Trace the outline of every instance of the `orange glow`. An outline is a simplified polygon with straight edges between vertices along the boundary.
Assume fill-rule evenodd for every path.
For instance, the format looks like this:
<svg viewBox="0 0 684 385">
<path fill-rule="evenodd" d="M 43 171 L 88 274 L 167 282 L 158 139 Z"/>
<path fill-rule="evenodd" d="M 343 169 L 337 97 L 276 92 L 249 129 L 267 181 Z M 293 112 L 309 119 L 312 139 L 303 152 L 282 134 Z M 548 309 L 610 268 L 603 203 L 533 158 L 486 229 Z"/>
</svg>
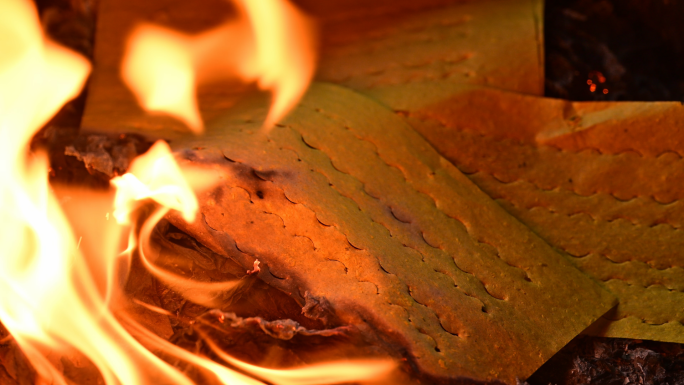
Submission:
<svg viewBox="0 0 684 385">
<path fill-rule="evenodd" d="M 603 94 L 608 94 L 609 92 L 609 90 L 607 89 L 603 89 Z"/>
<path fill-rule="evenodd" d="M 82 353 L 97 367 L 107 385 L 194 384 L 185 374 L 152 353 L 149 348 L 159 349 L 167 355 L 193 364 L 212 374 L 223 384 L 244 385 L 263 384 L 258 378 L 281 384 L 337 383 L 377 378 L 392 368 L 393 364 L 386 361 L 361 361 L 344 364 L 336 363 L 289 370 L 266 369 L 240 362 L 217 350 L 221 358 L 244 372 L 239 372 L 174 345 L 143 327 L 122 309 L 135 299 L 126 297 L 121 283 L 128 273 L 126 263 L 136 253 L 153 275 L 191 301 L 212 307 L 215 295 L 239 286 L 241 281 L 202 283 L 176 276 L 154 264 L 157 251 L 149 239 L 154 226 L 170 210 L 178 210 L 186 221 L 195 220 L 198 204 L 193 190 L 208 188 L 216 181 L 210 171 L 181 169 L 165 142 L 158 142 L 145 154 L 133 162 L 130 172 L 111 181 L 117 194 L 52 187 L 48 184 L 48 159 L 45 153 L 30 153 L 29 144 L 32 137 L 64 104 L 79 93 L 90 71 L 90 65 L 83 57 L 50 41 L 43 36 L 35 7 L 30 0 L 2 0 L 0 4 L 0 143 L 0 195 L 0 240 L 5 248 L 0 261 L 0 319 L 36 370 L 41 384 L 67 385 L 67 381 L 55 365 L 61 354 Z M 302 90 L 279 78 L 279 71 L 259 70 L 258 82 L 275 93 L 272 114 L 279 117 Z M 161 81 L 172 75 L 191 79 L 196 75 L 180 62 L 168 72 L 160 71 Z M 154 85 L 151 109 L 173 105 L 176 101 L 154 94 L 160 92 Z M 153 213 L 141 219 L 143 204 L 154 205 Z M 144 222 L 138 234 L 133 230 L 139 219 Z M 253 25 L 272 21 L 269 16 Z M 255 40 L 263 39 L 278 31 L 272 31 Z M 146 303 L 148 309 L 165 312 Z M 286 95 L 287 103 L 279 100 Z"/>
<path fill-rule="evenodd" d="M 596 88 L 597 88 L 596 84 L 591 84 L 590 87 L 590 92 L 595 92 Z"/>
<path fill-rule="evenodd" d="M 193 132 L 198 133 L 204 129 L 195 94 L 197 85 L 218 80 L 235 78 L 247 82 L 256 82 L 261 89 L 272 92 L 271 108 L 263 126 L 271 127 L 289 111 L 304 93 L 314 72 L 315 55 L 313 33 L 310 20 L 285 0 L 270 0 L 256 1 L 240 0 L 235 2 L 238 10 L 237 20 L 231 20 L 218 27 L 196 35 L 189 35 L 151 24 L 140 24 L 130 35 L 122 67 L 122 78 L 145 110 L 167 114 L 184 122 Z"/>
<path fill-rule="evenodd" d="M 597 79 L 595 80 L 600 84 L 601 84 L 605 83 L 607 79 L 606 78 L 600 71 L 590 71 L 588 77 L 590 78 L 586 81 L 588 85 L 595 84 L 593 79 Z"/>
</svg>

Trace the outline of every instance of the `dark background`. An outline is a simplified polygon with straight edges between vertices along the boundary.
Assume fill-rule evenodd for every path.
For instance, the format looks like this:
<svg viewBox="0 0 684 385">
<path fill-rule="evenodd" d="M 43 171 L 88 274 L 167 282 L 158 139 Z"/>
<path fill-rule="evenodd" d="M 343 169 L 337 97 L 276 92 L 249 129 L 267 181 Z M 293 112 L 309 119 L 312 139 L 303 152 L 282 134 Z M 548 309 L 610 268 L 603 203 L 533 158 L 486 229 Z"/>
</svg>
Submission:
<svg viewBox="0 0 684 385">
<path fill-rule="evenodd" d="M 678 0 L 547 0 L 545 4 L 544 26 L 545 32 L 545 96 L 581 101 L 604 100 L 639 101 L 684 101 L 684 1 Z M 595 91 L 591 92 L 588 80 L 597 85 Z M 599 82 L 600 78 L 606 79 L 603 83 Z M 609 89 L 605 95 L 602 89 Z"/>
</svg>

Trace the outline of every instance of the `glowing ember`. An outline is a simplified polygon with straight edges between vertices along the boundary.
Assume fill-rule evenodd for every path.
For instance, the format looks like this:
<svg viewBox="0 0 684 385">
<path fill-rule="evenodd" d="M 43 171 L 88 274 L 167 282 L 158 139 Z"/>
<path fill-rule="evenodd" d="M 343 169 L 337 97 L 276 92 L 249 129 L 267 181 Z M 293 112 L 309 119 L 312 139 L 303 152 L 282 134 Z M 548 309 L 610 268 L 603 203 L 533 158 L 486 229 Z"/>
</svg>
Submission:
<svg viewBox="0 0 684 385">
<path fill-rule="evenodd" d="M 597 85 L 606 83 L 606 77 L 599 71 L 591 71 L 589 74 L 589 79 L 587 79 L 587 85 L 589 85 L 589 91 L 593 93 L 597 90 Z M 602 92 L 604 95 L 608 94 L 609 90 L 603 87 Z"/>
<path fill-rule="evenodd" d="M 106 384 L 193 384 L 188 377 L 149 351 L 149 347 L 202 368 L 226 384 L 262 384 L 259 380 L 182 349 L 155 335 L 118 308 L 127 300 L 120 279 L 128 273 L 121 263 L 137 252 L 146 267 L 163 282 L 192 301 L 211 307 L 215 294 L 235 287 L 239 282 L 198 283 L 175 275 L 154 264 L 154 249 L 148 240 L 153 227 L 170 210 L 178 210 L 186 221 L 194 221 L 198 203 L 192 189 L 206 188 L 213 180 L 207 172 L 180 170 L 165 142 L 160 142 L 132 164 L 131 172 L 112 181 L 117 195 L 70 191 L 78 200 L 78 208 L 66 218 L 47 179 L 49 169 L 45 153 L 29 154 L 28 145 L 33 135 L 64 103 L 78 94 L 91 68 L 84 58 L 47 40 L 42 34 L 34 5 L 28 0 L 5 0 L 0 3 L 0 86 L 0 171 L 3 182 L 0 186 L 3 256 L 0 260 L 0 319 L 22 349 L 44 383 L 67 384 L 47 352 L 68 353 L 74 350 L 86 356 L 99 370 Z M 302 17 L 288 4 L 275 0 L 258 2 L 239 3 L 245 19 L 192 38 L 155 27 L 140 27 L 131 46 L 132 58 L 125 63 L 124 76 L 147 109 L 175 113 L 197 131 L 202 127 L 193 94 L 196 81 L 217 78 L 232 58 L 223 62 L 210 60 L 219 46 L 232 39 L 246 39 L 234 68 L 228 75 L 258 82 L 262 88 L 274 91 L 274 102 L 266 125 L 281 117 L 303 92 L 312 71 L 309 48 L 299 57 L 286 55 L 306 32 L 297 27 Z M 289 370 L 265 369 L 237 361 L 211 345 L 221 359 L 255 377 L 280 384 L 318 384 L 357 381 L 382 375 L 392 368 L 391 363 L 371 361 L 329 364 Z M 138 218 L 143 204 L 154 205 L 155 209 L 148 217 Z M 121 239 L 128 233 L 128 248 L 123 250 Z M 144 223 L 138 234 L 134 230 L 139 218 Z M 201 78 L 195 71 L 207 69 Z M 148 309 L 165 311 L 143 303 Z M 149 76 L 152 82 L 142 84 Z"/>
</svg>

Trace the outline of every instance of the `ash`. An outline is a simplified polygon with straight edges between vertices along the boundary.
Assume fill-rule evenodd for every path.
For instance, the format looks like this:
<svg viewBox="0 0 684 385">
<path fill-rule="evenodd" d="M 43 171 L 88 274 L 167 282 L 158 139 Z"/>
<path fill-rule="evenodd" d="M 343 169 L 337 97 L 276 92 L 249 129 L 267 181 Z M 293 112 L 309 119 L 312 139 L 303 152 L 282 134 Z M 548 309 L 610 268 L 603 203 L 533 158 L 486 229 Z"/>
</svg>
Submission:
<svg viewBox="0 0 684 385">
<path fill-rule="evenodd" d="M 617 339 L 580 336 L 570 343 L 537 371 L 527 382 L 528 385 L 575 385 L 586 384 L 609 385 L 641 384 L 646 385 L 684 385 L 684 344 L 667 343 L 626 339 Z"/>
</svg>

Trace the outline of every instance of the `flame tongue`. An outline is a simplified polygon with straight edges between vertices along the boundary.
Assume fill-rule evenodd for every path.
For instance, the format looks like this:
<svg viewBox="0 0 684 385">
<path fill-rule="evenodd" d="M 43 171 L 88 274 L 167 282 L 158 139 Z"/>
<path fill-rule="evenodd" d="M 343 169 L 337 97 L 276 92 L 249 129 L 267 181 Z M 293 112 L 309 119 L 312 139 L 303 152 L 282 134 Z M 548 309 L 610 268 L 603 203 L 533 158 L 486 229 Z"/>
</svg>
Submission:
<svg viewBox="0 0 684 385">
<path fill-rule="evenodd" d="M 236 78 L 246 82 L 257 82 L 260 88 L 272 92 L 273 98 L 270 111 L 264 123 L 264 127 L 271 127 L 289 111 L 304 93 L 313 75 L 315 57 L 311 22 L 300 12 L 290 4 L 282 0 L 249 1 L 241 0 L 236 2 L 239 12 L 239 17 L 209 31 L 196 35 L 188 35 L 150 24 L 140 24 L 129 38 L 126 55 L 123 61 L 121 75 L 127 86 L 132 90 L 141 106 L 146 110 L 170 115 L 182 121 L 195 133 L 202 132 L 204 128 L 194 92 L 198 84 L 226 78 Z"/>
<path fill-rule="evenodd" d="M 91 67 L 84 58 L 43 38 L 34 6 L 29 1 L 15 0 L 3 0 L 0 4 L 0 60 L 0 124 L 3 140 L 1 145 L 4 154 L 14 154 L 11 160 L 26 164 L 25 156 L 26 146 L 36 130 L 57 112 L 66 101 L 76 96 L 82 87 Z M 10 162 L 2 164 L 10 174 L 17 171 L 16 165 Z"/>
<path fill-rule="evenodd" d="M 114 216 L 120 224 L 129 224 L 136 202 L 148 198 L 152 199 L 161 205 L 170 209 L 174 209 L 181 212 L 186 222 L 193 222 L 198 208 L 198 203 L 194 194 L 184 178 L 180 169 L 175 161 L 168 145 L 162 141 L 158 141 L 142 156 L 136 159 L 131 165 L 130 172 L 120 177 L 113 178 L 111 182 L 117 189 Z"/>
</svg>

